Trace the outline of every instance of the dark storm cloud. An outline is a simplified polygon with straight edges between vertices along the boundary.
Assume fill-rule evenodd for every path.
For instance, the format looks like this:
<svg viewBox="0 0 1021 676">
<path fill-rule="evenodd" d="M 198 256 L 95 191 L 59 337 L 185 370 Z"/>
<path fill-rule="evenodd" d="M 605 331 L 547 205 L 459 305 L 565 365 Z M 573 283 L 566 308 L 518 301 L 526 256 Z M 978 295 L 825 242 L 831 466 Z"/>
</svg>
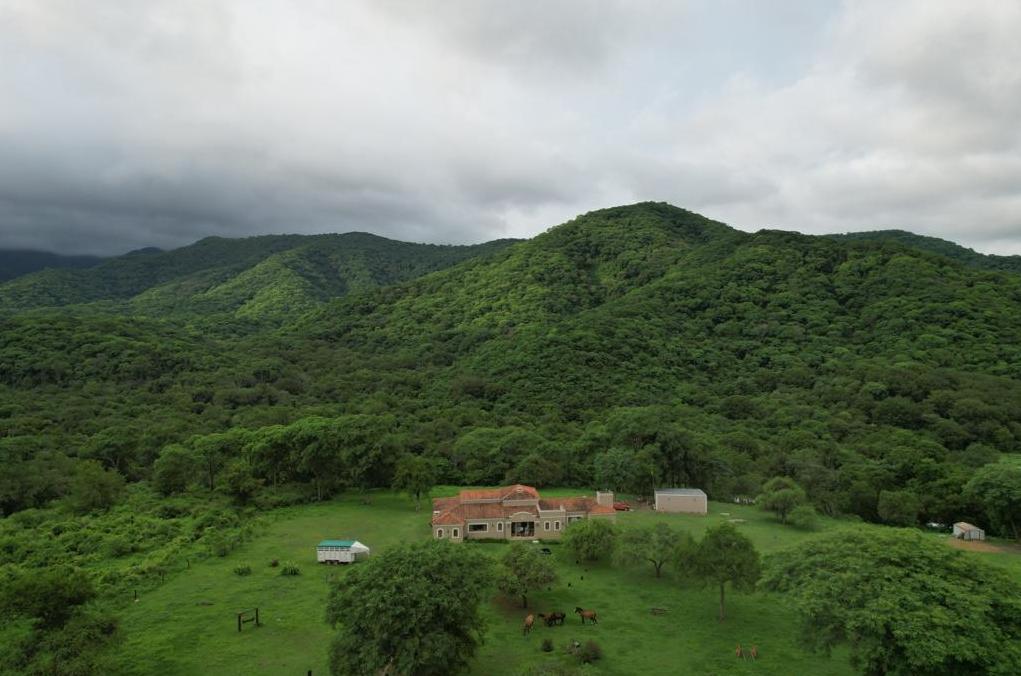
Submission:
<svg viewBox="0 0 1021 676">
<path fill-rule="evenodd" d="M 825 232 L 895 227 L 946 237 L 988 251 L 1021 254 L 1021 86 L 1020 6 L 1002 2 L 794 3 L 768 7 L 737 2 L 574 1 L 539 4 L 467 1 L 428 3 L 393 0 L 295 5 L 278 0 L 207 2 L 199 0 L 79 3 L 72 0 L 0 0 L 0 247 L 35 247 L 70 253 L 113 253 L 143 246 L 175 247 L 209 235 L 365 230 L 406 241 L 463 242 L 531 235 L 587 209 L 644 199 L 668 200 L 746 229 L 773 227 Z"/>
</svg>

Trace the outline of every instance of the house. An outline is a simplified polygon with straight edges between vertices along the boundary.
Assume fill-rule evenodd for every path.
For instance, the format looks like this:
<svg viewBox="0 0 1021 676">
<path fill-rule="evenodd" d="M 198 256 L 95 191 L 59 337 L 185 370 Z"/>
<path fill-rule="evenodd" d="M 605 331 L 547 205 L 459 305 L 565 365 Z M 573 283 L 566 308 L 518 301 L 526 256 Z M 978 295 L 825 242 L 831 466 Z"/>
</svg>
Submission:
<svg viewBox="0 0 1021 676">
<path fill-rule="evenodd" d="M 700 489 L 688 488 L 655 489 L 655 498 L 654 509 L 661 512 L 680 513 L 707 514 L 707 494 Z"/>
<path fill-rule="evenodd" d="M 323 540 L 317 546 L 317 562 L 322 563 L 339 564 L 337 563 L 351 563 L 368 558 L 371 549 L 356 540 Z"/>
<path fill-rule="evenodd" d="M 967 522 L 958 522 L 953 524 L 953 537 L 964 540 L 985 540 L 985 535 L 984 530 Z"/>
<path fill-rule="evenodd" d="M 562 498 L 541 498 L 536 488 L 519 484 L 503 488 L 462 490 L 456 497 L 434 499 L 431 524 L 434 538 L 459 542 L 465 539 L 559 539 L 568 524 L 580 519 L 591 518 L 607 518 L 615 521 L 616 513 L 613 507 L 613 492 L 599 492 L 596 498 L 585 496 Z"/>
</svg>

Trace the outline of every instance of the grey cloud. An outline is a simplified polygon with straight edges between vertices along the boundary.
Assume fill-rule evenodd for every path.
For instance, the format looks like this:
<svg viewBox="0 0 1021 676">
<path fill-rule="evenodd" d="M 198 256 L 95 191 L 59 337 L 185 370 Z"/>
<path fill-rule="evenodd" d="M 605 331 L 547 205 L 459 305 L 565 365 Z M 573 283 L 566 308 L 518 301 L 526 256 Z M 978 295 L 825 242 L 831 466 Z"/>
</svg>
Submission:
<svg viewBox="0 0 1021 676">
<path fill-rule="evenodd" d="M 1021 10 L 1006 2 L 804 3 L 765 8 L 734 2 L 594 2 L 520 3 L 464 1 L 437 4 L 392 0 L 303 4 L 300 12 L 283 0 L 206 2 L 199 0 L 79 3 L 72 0 L 0 2 L 0 246 L 40 247 L 63 252 L 113 253 L 143 246 L 179 246 L 208 235 L 367 230 L 398 239 L 439 242 L 476 242 L 503 236 L 529 236 L 585 210 L 636 200 L 661 198 L 751 231 L 763 227 L 825 232 L 895 227 L 946 237 L 987 251 L 1021 253 L 1021 74 L 1012 66 L 1021 60 Z"/>
</svg>

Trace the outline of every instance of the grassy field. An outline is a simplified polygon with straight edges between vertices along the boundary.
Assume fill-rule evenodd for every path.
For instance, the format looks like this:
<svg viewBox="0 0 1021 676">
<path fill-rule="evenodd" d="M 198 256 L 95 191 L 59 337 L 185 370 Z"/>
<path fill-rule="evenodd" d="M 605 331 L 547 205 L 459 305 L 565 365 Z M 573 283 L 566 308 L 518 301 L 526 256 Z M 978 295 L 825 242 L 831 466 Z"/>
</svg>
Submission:
<svg viewBox="0 0 1021 676">
<path fill-rule="evenodd" d="M 282 509 L 272 514 L 264 533 L 228 556 L 200 561 L 121 611 L 125 640 L 119 651 L 116 674 L 307 674 L 327 674 L 326 650 L 333 631 L 322 621 L 330 576 L 344 575 L 347 569 L 316 564 L 314 545 L 324 537 L 357 538 L 379 552 L 397 543 L 429 538 L 428 511 L 415 512 L 405 497 L 380 492 L 365 506 L 357 496 L 346 496 L 325 504 Z M 524 611 L 512 601 L 496 595 L 483 609 L 487 622 L 486 640 L 471 671 L 477 675 L 515 674 L 532 665 L 567 661 L 563 648 L 571 639 L 598 641 L 606 655 L 591 672 L 608 675 L 686 673 L 695 674 L 852 674 L 843 651 L 829 657 L 808 653 L 798 645 L 796 616 L 775 595 L 730 593 L 727 606 L 728 620 L 717 622 L 717 592 L 683 585 L 668 574 L 657 580 L 651 568 L 619 569 L 606 564 L 578 565 L 565 549 L 553 545 L 554 556 L 561 579 L 550 591 L 534 594 L 529 606 L 537 612 L 555 610 L 572 611 L 575 606 L 598 609 L 601 624 L 583 626 L 573 612 L 563 627 L 538 627 L 526 638 L 520 633 Z M 710 516 L 666 515 L 645 511 L 620 514 L 617 522 L 624 528 L 664 521 L 700 535 L 708 525 L 734 518 L 763 554 L 792 545 L 811 535 L 779 524 L 757 508 L 711 503 Z M 258 606 L 263 626 L 237 633 L 235 615 L 238 610 Z M 284 578 L 268 563 L 273 559 L 297 562 L 303 574 Z M 976 554 L 1021 573 L 1016 554 Z M 760 660 L 753 662 L 735 658 L 736 644 L 759 646 Z M 498 556 L 505 548 L 501 544 L 470 544 Z M 552 638 L 557 648 L 550 654 L 540 650 L 543 638 Z M 251 576 L 235 576 L 234 567 L 251 564 Z M 668 609 L 665 615 L 652 615 L 652 607 Z M 836 523 L 823 520 L 824 529 Z"/>
</svg>

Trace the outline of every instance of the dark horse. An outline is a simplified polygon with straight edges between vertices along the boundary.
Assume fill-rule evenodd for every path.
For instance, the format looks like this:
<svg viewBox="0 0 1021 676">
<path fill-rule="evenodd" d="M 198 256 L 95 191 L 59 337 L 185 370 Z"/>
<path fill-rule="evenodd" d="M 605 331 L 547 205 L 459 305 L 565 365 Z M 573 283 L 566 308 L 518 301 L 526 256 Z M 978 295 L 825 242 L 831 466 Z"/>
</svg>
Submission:
<svg viewBox="0 0 1021 676">
<path fill-rule="evenodd" d="M 596 610 L 585 610 L 579 607 L 576 607 L 575 612 L 581 616 L 582 623 L 585 624 L 586 619 L 590 620 L 594 624 L 598 623 Z"/>
<path fill-rule="evenodd" d="M 567 617 L 565 613 L 557 611 L 547 614 L 540 613 L 539 617 L 543 619 L 548 627 L 551 627 L 555 625 L 562 625 Z"/>
</svg>

